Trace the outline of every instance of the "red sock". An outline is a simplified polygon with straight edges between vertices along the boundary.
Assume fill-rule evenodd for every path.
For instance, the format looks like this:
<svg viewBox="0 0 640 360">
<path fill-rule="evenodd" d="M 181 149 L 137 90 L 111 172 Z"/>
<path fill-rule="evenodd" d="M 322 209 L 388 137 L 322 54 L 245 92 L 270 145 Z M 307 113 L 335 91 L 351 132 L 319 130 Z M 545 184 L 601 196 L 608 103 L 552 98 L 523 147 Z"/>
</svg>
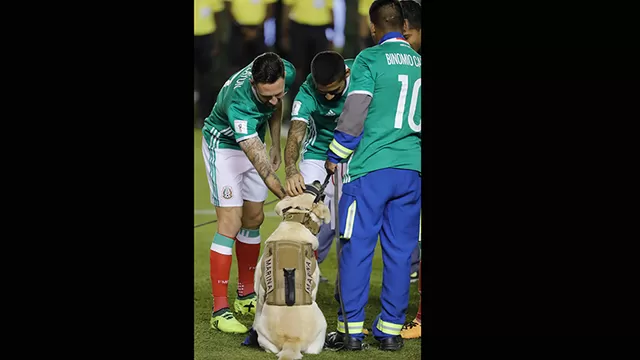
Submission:
<svg viewBox="0 0 640 360">
<path fill-rule="evenodd" d="M 318 250 L 314 250 L 314 254 L 317 261 L 318 258 Z"/>
<path fill-rule="evenodd" d="M 213 305 L 213 312 L 229 307 L 227 298 L 228 290 L 228 283 L 232 259 L 232 253 L 233 239 L 223 235 L 216 233 L 210 251 L 210 277 L 212 285 Z"/>
<path fill-rule="evenodd" d="M 416 319 L 417 322 L 421 324 L 421 301 L 422 303 L 421 294 L 421 263 L 420 261 L 419 279 L 419 283 L 418 287 L 420 296 L 420 300 L 417 314 L 415 319 Z"/>
<path fill-rule="evenodd" d="M 236 255 L 238 266 L 238 296 L 245 296 L 254 292 L 254 278 L 256 266 L 259 259 L 260 249 L 260 235 L 258 230 L 241 229 L 236 238 Z"/>
</svg>

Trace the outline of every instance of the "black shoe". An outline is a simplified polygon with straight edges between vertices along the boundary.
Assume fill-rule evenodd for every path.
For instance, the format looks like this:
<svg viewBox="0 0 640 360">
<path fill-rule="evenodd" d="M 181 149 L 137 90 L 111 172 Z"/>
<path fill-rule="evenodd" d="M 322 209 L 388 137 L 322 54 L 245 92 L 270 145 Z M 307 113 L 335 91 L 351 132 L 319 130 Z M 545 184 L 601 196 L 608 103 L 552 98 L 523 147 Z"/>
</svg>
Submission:
<svg viewBox="0 0 640 360">
<path fill-rule="evenodd" d="M 401 336 L 400 335 L 396 335 L 388 338 L 386 338 L 380 341 L 380 347 L 379 345 L 380 350 L 394 351 L 397 350 L 401 349 L 403 346 L 403 340 Z"/>
<path fill-rule="evenodd" d="M 328 334 L 324 344 L 325 348 L 332 350 L 342 350 L 340 349 L 349 350 L 363 350 L 363 345 L 362 341 L 356 338 L 349 336 L 345 342 L 346 335 L 342 333 L 338 332 L 333 332 Z"/>
</svg>

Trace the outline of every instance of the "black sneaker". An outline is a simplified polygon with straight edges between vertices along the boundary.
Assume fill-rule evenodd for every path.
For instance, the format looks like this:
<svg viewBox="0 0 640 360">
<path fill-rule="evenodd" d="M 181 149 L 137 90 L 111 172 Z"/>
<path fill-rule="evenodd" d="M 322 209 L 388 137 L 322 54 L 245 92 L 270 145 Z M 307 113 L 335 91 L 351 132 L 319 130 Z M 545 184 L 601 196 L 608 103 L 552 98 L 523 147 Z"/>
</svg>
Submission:
<svg viewBox="0 0 640 360">
<path fill-rule="evenodd" d="M 379 345 L 380 350 L 393 351 L 400 350 L 403 346 L 403 340 L 401 336 L 400 335 L 396 335 L 388 338 L 386 338 L 380 341 L 380 347 Z"/>
<path fill-rule="evenodd" d="M 363 349 L 363 345 L 362 341 L 356 338 L 349 336 L 345 342 L 346 335 L 342 333 L 338 332 L 333 332 L 328 334 L 324 344 L 325 348 L 332 350 L 361 350 Z"/>
</svg>

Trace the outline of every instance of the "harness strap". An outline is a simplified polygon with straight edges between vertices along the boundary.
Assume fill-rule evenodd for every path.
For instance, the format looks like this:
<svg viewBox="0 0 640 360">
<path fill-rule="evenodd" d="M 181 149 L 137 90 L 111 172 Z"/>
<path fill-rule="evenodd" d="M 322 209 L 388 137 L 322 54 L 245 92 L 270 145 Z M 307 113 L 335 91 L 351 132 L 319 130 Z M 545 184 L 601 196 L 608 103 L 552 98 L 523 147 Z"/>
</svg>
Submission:
<svg viewBox="0 0 640 360">
<path fill-rule="evenodd" d="M 319 231 L 319 225 L 310 218 L 309 213 L 295 213 L 285 212 L 283 218 L 284 221 L 288 221 L 295 222 L 299 223 L 306 227 L 313 235 L 317 235 Z"/>
</svg>

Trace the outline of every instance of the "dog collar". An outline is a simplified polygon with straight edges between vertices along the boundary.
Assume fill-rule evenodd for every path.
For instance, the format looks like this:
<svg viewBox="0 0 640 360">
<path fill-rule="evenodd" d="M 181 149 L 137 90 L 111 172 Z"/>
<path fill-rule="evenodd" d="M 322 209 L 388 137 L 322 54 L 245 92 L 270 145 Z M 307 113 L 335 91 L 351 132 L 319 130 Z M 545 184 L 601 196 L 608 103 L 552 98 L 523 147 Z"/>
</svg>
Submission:
<svg viewBox="0 0 640 360">
<path fill-rule="evenodd" d="M 313 235 L 317 235 L 319 231 L 319 225 L 310 218 L 309 213 L 311 210 L 305 208 L 295 207 L 296 208 L 291 207 L 283 209 L 283 221 L 287 221 L 300 223 L 308 229 Z M 289 213 L 288 211 L 292 209 L 300 210 L 305 211 L 303 214 L 302 212 L 296 213 Z"/>
</svg>

